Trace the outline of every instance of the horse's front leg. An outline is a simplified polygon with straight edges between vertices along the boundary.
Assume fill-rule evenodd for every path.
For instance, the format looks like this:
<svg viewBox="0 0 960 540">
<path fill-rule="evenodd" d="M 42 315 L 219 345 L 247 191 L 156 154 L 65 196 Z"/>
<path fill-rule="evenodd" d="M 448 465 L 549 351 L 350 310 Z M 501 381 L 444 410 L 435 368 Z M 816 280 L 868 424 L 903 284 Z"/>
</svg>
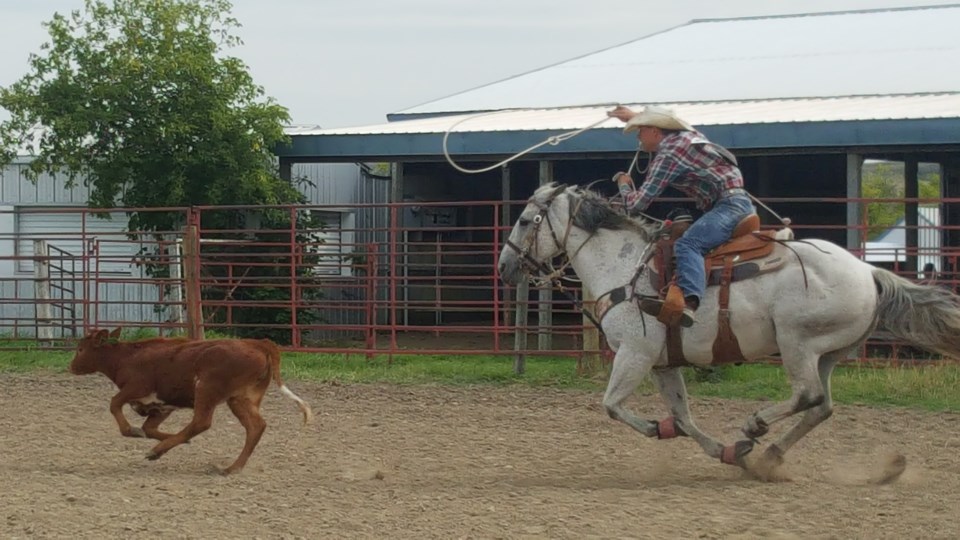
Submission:
<svg viewBox="0 0 960 540">
<path fill-rule="evenodd" d="M 629 346 L 621 345 L 614 358 L 613 367 L 603 400 L 603 404 L 609 416 L 614 419 L 625 423 L 637 431 L 649 437 L 658 437 L 658 422 L 641 419 L 625 408 L 624 403 L 633 393 L 650 370 L 654 362 L 653 358 L 642 355 L 632 350 Z"/>
<path fill-rule="evenodd" d="M 691 437 L 702 447 L 706 454 L 714 458 L 721 459 L 724 445 L 717 440 L 704 433 L 696 426 L 689 409 L 687 398 L 687 392 L 682 374 L 679 368 L 653 369 L 654 381 L 661 396 L 670 410 L 672 417 L 659 422 L 659 437 L 663 439 L 684 435 Z"/>
</svg>

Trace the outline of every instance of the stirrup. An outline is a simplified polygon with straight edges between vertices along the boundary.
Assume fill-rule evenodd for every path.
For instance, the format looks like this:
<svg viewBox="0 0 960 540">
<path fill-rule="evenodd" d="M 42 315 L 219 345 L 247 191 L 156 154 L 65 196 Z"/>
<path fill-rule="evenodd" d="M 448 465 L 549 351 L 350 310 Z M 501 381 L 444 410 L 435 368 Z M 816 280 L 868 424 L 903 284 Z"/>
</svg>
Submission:
<svg viewBox="0 0 960 540">
<path fill-rule="evenodd" d="M 642 297 L 638 302 L 640 310 L 655 318 L 659 316 L 664 305 L 665 301 L 662 299 L 654 297 Z M 694 311 L 690 308 L 685 306 L 678 322 L 678 325 L 687 328 L 691 327 L 695 321 Z"/>
</svg>

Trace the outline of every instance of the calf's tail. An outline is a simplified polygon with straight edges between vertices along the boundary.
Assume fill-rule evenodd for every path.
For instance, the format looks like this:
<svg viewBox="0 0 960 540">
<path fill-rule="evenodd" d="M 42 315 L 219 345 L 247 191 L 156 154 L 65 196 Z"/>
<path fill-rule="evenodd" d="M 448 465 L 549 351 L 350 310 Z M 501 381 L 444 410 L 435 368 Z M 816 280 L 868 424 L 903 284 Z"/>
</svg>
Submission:
<svg viewBox="0 0 960 540">
<path fill-rule="evenodd" d="M 268 359 L 273 378 L 282 393 L 287 397 L 296 402 L 303 415 L 303 422 L 305 426 L 313 420 L 313 414 L 311 408 L 306 402 L 287 387 L 283 382 L 281 377 L 280 366 L 281 357 L 279 348 L 271 340 L 267 348 Z"/>
</svg>

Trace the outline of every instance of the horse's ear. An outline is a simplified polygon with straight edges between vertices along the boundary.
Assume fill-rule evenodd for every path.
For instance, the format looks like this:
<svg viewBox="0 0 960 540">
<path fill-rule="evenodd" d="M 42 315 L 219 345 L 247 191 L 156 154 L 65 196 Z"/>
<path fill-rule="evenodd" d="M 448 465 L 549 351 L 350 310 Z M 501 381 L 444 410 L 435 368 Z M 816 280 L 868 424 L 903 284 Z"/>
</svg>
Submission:
<svg viewBox="0 0 960 540">
<path fill-rule="evenodd" d="M 119 326 L 117 328 L 109 333 L 109 338 L 112 339 L 119 339 L 122 330 Z"/>
<path fill-rule="evenodd" d="M 552 199 L 557 196 L 562 192 L 568 187 L 566 184 L 562 184 L 557 182 L 553 182 L 548 186 L 550 186 L 548 198 Z"/>
</svg>

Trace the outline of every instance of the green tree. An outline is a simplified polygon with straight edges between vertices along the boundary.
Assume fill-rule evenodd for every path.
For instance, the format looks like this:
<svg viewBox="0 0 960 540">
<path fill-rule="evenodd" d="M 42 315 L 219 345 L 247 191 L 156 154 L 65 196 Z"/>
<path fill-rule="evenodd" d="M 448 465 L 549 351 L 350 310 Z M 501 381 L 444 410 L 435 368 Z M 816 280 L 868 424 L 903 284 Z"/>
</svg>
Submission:
<svg viewBox="0 0 960 540">
<path fill-rule="evenodd" d="M 0 89 L 0 105 L 11 113 L 11 119 L 0 123 L 0 145 L 7 162 L 16 148 L 31 144 L 39 150 L 30 165 L 30 173 L 64 172 L 70 183 L 83 182 L 91 188 L 90 207 L 108 208 L 120 204 L 127 207 L 284 203 L 298 201 L 297 190 L 280 179 L 271 149 L 286 141 L 282 126 L 290 120 L 286 109 L 274 102 L 253 81 L 244 62 L 226 54 L 226 49 L 241 43 L 231 32 L 240 25 L 230 15 L 231 4 L 225 0 L 86 0 L 85 9 L 67 16 L 57 13 L 45 25 L 51 39 L 29 58 L 30 72 L 9 87 Z M 171 214 L 132 214 L 130 230 L 171 230 Z"/>
<path fill-rule="evenodd" d="M 80 182 L 90 188 L 89 206 L 96 208 L 126 207 L 131 208 L 236 205 L 262 205 L 306 202 L 296 188 L 280 178 L 272 150 L 287 141 L 282 127 L 289 122 L 288 112 L 254 83 L 244 62 L 226 53 L 241 42 L 233 33 L 240 24 L 230 16 L 231 4 L 225 0 L 86 0 L 84 9 L 65 15 L 57 13 L 45 25 L 50 37 L 29 60 L 29 72 L 9 87 L 0 88 L 0 104 L 12 117 L 0 124 L 0 162 L 8 162 L 17 148 L 28 146 L 38 150 L 27 171 L 34 177 L 43 172 L 65 175 L 68 187 Z M 232 300 L 243 304 L 232 312 L 234 320 L 249 324 L 235 333 L 288 339 L 289 331 L 257 328 L 257 324 L 281 324 L 290 318 L 292 281 L 302 287 L 297 299 L 301 306 L 317 300 L 312 264 L 316 256 L 291 246 L 291 231 L 317 227 L 308 213 L 279 210 L 262 210 L 259 230 L 251 236 L 230 230 L 238 229 L 238 211 L 203 211 L 201 225 L 221 239 L 231 238 L 245 244 L 245 249 L 204 246 L 204 279 L 213 284 L 232 271 L 252 279 L 232 295 Z M 179 212 L 130 212 L 129 235 L 152 231 L 159 235 L 183 226 Z M 204 289 L 203 296 L 212 302 L 225 296 L 214 284 Z M 169 266 L 144 264 L 149 274 L 167 276 Z M 316 322 L 315 311 L 297 310 L 299 322 Z M 215 322 L 223 316 L 215 310 L 208 316 Z M 308 235 L 300 234 L 294 240 L 309 241 Z"/>
<path fill-rule="evenodd" d="M 869 199 L 901 199 L 905 196 L 904 181 L 904 164 L 899 162 L 880 162 L 863 167 L 862 188 L 863 197 Z M 867 204 L 868 238 L 873 238 L 896 224 L 905 214 L 904 204 L 899 202 L 872 202 Z M 940 199 L 940 179 L 938 169 L 927 164 L 921 164 L 918 176 L 919 190 L 919 199 Z"/>
</svg>

